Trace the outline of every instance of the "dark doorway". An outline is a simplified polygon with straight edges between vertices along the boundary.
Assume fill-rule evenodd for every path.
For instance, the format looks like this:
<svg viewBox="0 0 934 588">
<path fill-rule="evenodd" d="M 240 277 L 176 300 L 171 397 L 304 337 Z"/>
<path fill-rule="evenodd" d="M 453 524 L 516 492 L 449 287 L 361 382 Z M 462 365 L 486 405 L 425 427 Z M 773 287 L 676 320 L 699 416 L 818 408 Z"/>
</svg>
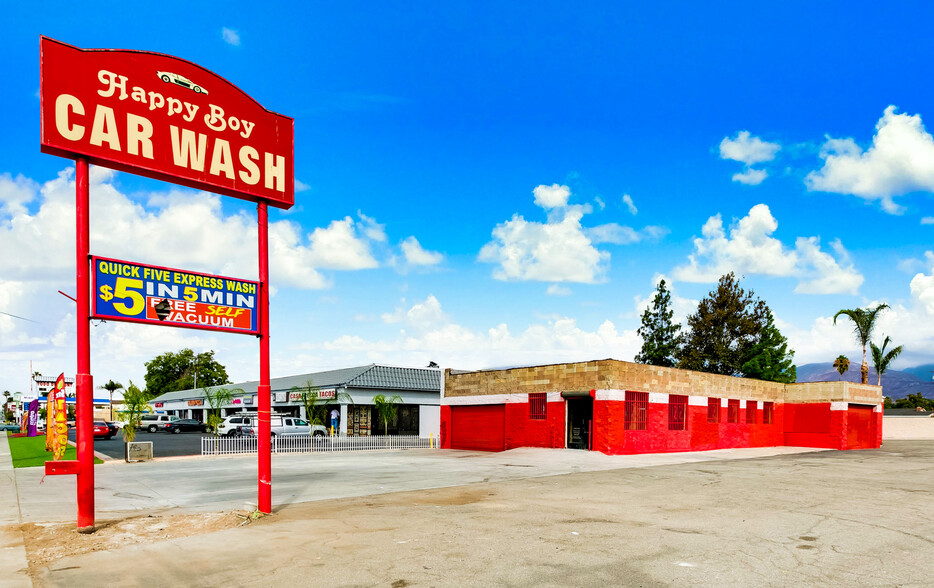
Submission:
<svg viewBox="0 0 934 588">
<path fill-rule="evenodd" d="M 590 396 L 566 398 L 567 410 L 567 448 L 591 450 L 591 442 L 593 411 L 593 400 Z"/>
</svg>

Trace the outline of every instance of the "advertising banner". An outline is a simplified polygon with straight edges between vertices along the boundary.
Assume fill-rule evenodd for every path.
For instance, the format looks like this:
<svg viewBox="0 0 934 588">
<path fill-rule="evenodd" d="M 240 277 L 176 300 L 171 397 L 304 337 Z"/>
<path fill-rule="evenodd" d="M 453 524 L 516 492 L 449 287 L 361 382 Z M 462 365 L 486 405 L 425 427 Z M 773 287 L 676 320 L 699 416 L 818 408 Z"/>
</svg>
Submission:
<svg viewBox="0 0 934 588">
<path fill-rule="evenodd" d="M 67 431 L 67 414 L 64 372 L 57 379 L 54 389 L 56 390 L 55 401 L 54 421 L 50 420 L 52 418 L 47 415 L 47 429 L 53 429 L 52 444 L 53 460 L 59 460 L 63 459 L 68 442 Z"/>
<path fill-rule="evenodd" d="M 27 436 L 34 437 L 37 435 L 37 430 L 39 411 L 39 399 L 33 399 L 28 406 L 28 413 L 27 417 L 28 421 L 27 430 Z"/>
<path fill-rule="evenodd" d="M 40 43 L 40 89 L 41 151 L 68 158 L 86 157 L 93 164 L 287 209 L 294 204 L 293 119 L 267 110 L 240 89 L 214 73 L 184 59 L 147 51 L 100 49 L 85 50 L 41 36 Z"/>
<path fill-rule="evenodd" d="M 235 278 L 217 276 L 92 256 L 92 318 L 252 334 L 258 334 L 259 283 Z"/>
<path fill-rule="evenodd" d="M 53 440 L 55 433 L 54 421 L 55 409 L 55 399 L 57 392 L 56 388 L 54 387 L 47 393 L 46 410 L 46 423 L 45 446 L 45 450 L 50 453 L 53 449 Z"/>
</svg>

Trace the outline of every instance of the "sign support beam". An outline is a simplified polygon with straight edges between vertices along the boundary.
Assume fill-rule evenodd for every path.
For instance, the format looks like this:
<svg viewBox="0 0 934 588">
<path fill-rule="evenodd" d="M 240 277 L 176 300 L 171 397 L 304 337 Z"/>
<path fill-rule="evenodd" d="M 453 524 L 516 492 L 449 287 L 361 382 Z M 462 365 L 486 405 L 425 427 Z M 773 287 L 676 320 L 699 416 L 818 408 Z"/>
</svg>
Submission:
<svg viewBox="0 0 934 588">
<path fill-rule="evenodd" d="M 259 298 L 260 358 L 260 377 L 257 391 L 258 401 L 258 441 L 257 445 L 258 461 L 258 510 L 263 513 L 271 514 L 271 441 L 270 418 L 271 406 L 269 325 L 268 266 L 268 212 L 266 203 L 262 202 L 257 205 L 258 229 L 258 256 L 260 291 Z"/>
<path fill-rule="evenodd" d="M 89 167 L 87 158 L 79 157 L 76 161 L 76 273 L 77 299 L 77 349 L 76 402 L 77 479 L 77 531 L 84 533 L 94 532 L 95 518 L 93 435 L 93 380 L 90 363 L 90 323 L 89 242 Z"/>
</svg>

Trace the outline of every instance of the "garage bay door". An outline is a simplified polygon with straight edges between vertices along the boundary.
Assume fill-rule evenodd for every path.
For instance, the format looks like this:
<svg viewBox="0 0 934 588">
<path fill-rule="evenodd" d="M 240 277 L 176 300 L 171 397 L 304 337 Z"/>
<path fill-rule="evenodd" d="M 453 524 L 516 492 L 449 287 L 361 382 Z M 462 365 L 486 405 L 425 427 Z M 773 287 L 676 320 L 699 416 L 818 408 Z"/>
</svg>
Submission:
<svg viewBox="0 0 934 588">
<path fill-rule="evenodd" d="M 875 447 L 874 430 L 875 432 L 873 406 L 849 404 L 848 408 L 847 421 L 847 449 L 862 449 Z"/>
<path fill-rule="evenodd" d="M 452 449 L 461 449 L 491 451 L 502 451 L 505 447 L 504 437 L 505 425 L 504 421 L 505 417 L 504 405 L 482 405 L 478 406 L 452 406 Z"/>
</svg>

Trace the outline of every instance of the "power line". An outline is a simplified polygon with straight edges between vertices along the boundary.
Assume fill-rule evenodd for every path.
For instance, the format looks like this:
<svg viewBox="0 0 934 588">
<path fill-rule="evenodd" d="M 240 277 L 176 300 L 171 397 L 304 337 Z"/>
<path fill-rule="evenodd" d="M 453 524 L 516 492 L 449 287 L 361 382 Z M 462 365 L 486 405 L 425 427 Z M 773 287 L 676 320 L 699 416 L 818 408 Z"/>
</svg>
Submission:
<svg viewBox="0 0 934 588">
<path fill-rule="evenodd" d="M 34 320 L 8 313 L 1 311 L 0 310 L 0 314 L 1 314 L 15 318 L 22 320 L 39 324 L 38 321 L 34 321 Z"/>
</svg>

